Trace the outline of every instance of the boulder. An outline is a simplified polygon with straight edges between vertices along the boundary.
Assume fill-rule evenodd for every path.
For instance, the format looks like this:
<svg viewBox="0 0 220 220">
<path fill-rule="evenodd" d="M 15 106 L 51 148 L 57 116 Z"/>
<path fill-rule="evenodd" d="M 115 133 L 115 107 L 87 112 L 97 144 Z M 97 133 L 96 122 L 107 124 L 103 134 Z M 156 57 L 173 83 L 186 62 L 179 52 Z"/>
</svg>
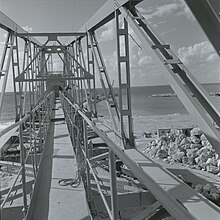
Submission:
<svg viewBox="0 0 220 220">
<path fill-rule="evenodd" d="M 198 144 L 202 143 L 201 142 L 200 138 L 199 138 L 196 136 L 192 136 L 190 140 L 191 140 L 191 143 Z"/>
<path fill-rule="evenodd" d="M 203 147 L 201 144 L 199 144 L 191 143 L 190 146 L 190 148 L 195 149 L 193 148 L 198 148 L 199 149 Z"/>
<path fill-rule="evenodd" d="M 152 146 L 150 150 L 149 149 L 149 154 L 152 158 L 153 157 L 156 155 L 158 149 L 156 148 L 158 147 Z"/>
<path fill-rule="evenodd" d="M 203 133 L 200 137 L 201 141 L 207 141 L 207 139 L 205 135 Z"/>
<path fill-rule="evenodd" d="M 186 154 L 188 158 L 195 158 L 197 155 L 198 148 L 193 148 L 195 149 L 188 149 L 186 150 Z"/>
<path fill-rule="evenodd" d="M 206 162 L 207 165 L 216 165 L 216 161 L 215 158 L 208 158 Z"/>
<path fill-rule="evenodd" d="M 206 162 L 208 160 L 209 156 L 209 155 L 205 153 L 201 153 L 200 156 L 199 156 L 201 161 Z"/>
<path fill-rule="evenodd" d="M 185 157 L 185 152 L 181 151 L 179 151 L 175 152 L 175 154 L 173 156 L 173 158 L 175 161 L 182 162 L 182 159 L 184 155 Z"/>
<path fill-rule="evenodd" d="M 193 128 L 190 132 L 190 135 L 193 136 L 201 136 L 202 134 L 202 133 L 201 129 L 197 128 Z"/>
<path fill-rule="evenodd" d="M 195 190 L 200 193 L 203 191 L 203 186 L 201 184 L 197 184 L 195 187 Z"/>
<path fill-rule="evenodd" d="M 188 144 L 190 144 L 190 141 L 185 137 L 179 144 L 180 146 Z"/>
<path fill-rule="evenodd" d="M 197 164 L 201 163 L 200 162 L 200 157 L 199 156 L 194 159 Z"/>
<path fill-rule="evenodd" d="M 185 150 L 190 149 L 190 143 L 186 144 L 185 144 L 180 147 Z"/>
<path fill-rule="evenodd" d="M 220 196 L 220 194 L 216 193 L 210 193 L 210 194 L 214 199 L 215 201 L 219 200 Z"/>
<path fill-rule="evenodd" d="M 157 153 L 157 157 L 162 158 L 163 159 L 167 157 L 168 155 L 167 151 L 160 149 L 162 150 L 158 150 Z"/>
<path fill-rule="evenodd" d="M 205 189 L 205 191 L 210 192 L 213 187 L 210 183 L 207 183 L 203 188 L 203 192 Z"/>
<path fill-rule="evenodd" d="M 181 134 L 178 136 L 177 137 L 175 141 L 175 143 L 179 145 L 186 137 L 186 136 L 187 135 Z"/>
<path fill-rule="evenodd" d="M 188 164 L 189 160 L 188 162 L 188 157 L 187 156 L 183 156 L 182 159 L 182 163 L 184 164 Z"/>
</svg>

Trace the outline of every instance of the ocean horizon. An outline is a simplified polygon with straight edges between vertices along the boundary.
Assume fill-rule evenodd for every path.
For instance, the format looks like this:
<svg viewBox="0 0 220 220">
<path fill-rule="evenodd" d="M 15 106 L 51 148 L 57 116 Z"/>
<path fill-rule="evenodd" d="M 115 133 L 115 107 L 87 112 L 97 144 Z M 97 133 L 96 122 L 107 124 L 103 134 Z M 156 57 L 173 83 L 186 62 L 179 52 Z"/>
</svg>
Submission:
<svg viewBox="0 0 220 220">
<path fill-rule="evenodd" d="M 172 96 L 172 94 L 175 94 L 171 87 L 168 85 L 161 85 L 157 86 L 137 86 L 131 87 L 131 99 L 133 119 L 134 129 L 135 133 L 152 132 L 160 128 L 167 128 L 190 127 L 195 127 L 196 123 L 192 119 L 183 105 L 177 96 Z M 13 92 L 7 92 L 5 96 L 2 114 L 0 118 L 0 131 L 6 127 L 14 122 L 15 118 L 14 96 Z M 104 117 L 108 122 L 110 119 L 109 114 L 106 105 L 106 103 L 102 101 L 97 104 L 98 114 L 99 116 Z M 209 92 L 220 92 L 220 83 L 212 83 L 210 84 L 203 84 L 204 88 Z M 210 96 L 211 99 L 218 109 L 220 109 L 220 96 Z M 161 97 L 160 94 L 171 94 L 171 96 L 166 97 Z M 98 88 L 97 93 L 102 93 L 102 89 Z M 117 94 L 117 87 L 115 90 Z M 28 104 L 28 98 L 27 100 L 27 106 Z"/>
</svg>

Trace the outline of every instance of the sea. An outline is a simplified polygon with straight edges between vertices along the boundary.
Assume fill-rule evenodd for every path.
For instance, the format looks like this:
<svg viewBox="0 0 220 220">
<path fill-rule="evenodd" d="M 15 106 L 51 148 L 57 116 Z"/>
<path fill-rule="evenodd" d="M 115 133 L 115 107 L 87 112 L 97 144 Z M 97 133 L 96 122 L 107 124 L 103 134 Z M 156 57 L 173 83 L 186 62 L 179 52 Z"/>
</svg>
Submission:
<svg viewBox="0 0 220 220">
<path fill-rule="evenodd" d="M 195 127 L 196 123 L 190 116 L 170 86 L 165 85 L 163 86 L 154 86 L 132 87 L 131 92 L 131 100 L 133 120 L 134 133 L 137 135 L 141 135 L 145 132 L 153 132 L 160 128 L 169 128 L 173 129 L 180 128 Z M 14 122 L 15 118 L 14 96 L 13 93 L 6 93 L 3 105 L 3 109 L 2 114 L 0 118 L 0 130 L 5 128 Z M 103 101 L 97 104 L 98 115 L 104 118 L 108 121 L 110 118 L 106 107 L 106 103 Z M 204 88 L 209 92 L 214 93 L 220 92 L 220 84 L 203 84 Z M 211 96 L 211 99 L 214 105 L 220 110 L 220 96 Z M 28 105 L 28 99 L 27 102 Z"/>
</svg>

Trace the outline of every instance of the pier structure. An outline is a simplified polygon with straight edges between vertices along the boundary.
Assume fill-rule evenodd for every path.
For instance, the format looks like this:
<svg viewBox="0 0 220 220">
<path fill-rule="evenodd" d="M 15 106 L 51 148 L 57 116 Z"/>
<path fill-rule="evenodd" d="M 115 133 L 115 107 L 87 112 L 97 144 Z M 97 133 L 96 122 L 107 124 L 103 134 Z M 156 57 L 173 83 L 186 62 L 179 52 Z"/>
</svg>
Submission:
<svg viewBox="0 0 220 220">
<path fill-rule="evenodd" d="M 4 14 L 0 12 L 0 26 L 7 34 L 0 65 L 0 75 L 2 84 L 0 98 L 0 115 L 2 111 L 9 74 L 12 74 L 15 106 L 15 123 L 0 132 L 0 150 L 3 157 L 13 145 L 10 141 L 12 137 L 18 137 L 19 153 L 20 159 L 18 164 L 19 170 L 11 187 L 0 192 L 3 199 L 1 206 L 1 214 L 3 219 L 110 219 L 164 219 L 168 217 L 180 220 L 209 219 L 218 220 L 220 215 L 220 208 L 215 204 L 197 192 L 175 175 L 172 171 L 155 162 L 136 149 L 133 128 L 131 102 L 131 87 L 129 55 L 129 40 L 128 25 L 133 30 L 139 39 L 144 51 L 154 51 L 158 64 L 164 68 L 164 75 L 170 85 L 218 154 L 220 155 L 220 134 L 218 129 L 220 125 L 219 110 L 215 107 L 206 91 L 172 50 L 170 45 L 164 42 L 138 10 L 137 5 L 143 0 L 108 0 L 89 20 L 80 30 L 66 33 L 28 33 Z M 110 78 L 110 70 L 107 70 L 96 34 L 97 29 L 115 19 L 116 32 L 117 60 L 119 85 L 117 98 Z M 185 0 L 194 14 L 218 54 L 220 50 L 219 41 L 220 34 L 219 15 L 213 0 L 198 0 L 196 4 L 191 1 Z M 97 94 L 97 80 L 99 80 L 108 111 L 111 120 L 111 124 L 105 122 L 99 117 L 97 103 L 100 98 Z M 129 179 L 140 191 L 133 191 L 128 193 L 129 184 L 119 176 L 120 172 L 119 163 L 124 165 L 130 174 Z M 58 71 L 53 70 L 53 58 L 56 54 L 62 63 L 62 69 Z M 99 176 L 98 167 L 104 167 L 109 171 L 107 177 Z M 64 44 L 60 38 L 65 36 L 72 37 L 71 42 Z M 215 184 L 219 185 L 219 179 L 214 177 L 208 177 Z M 43 44 L 36 39 L 40 37 L 47 38 Z"/>
</svg>

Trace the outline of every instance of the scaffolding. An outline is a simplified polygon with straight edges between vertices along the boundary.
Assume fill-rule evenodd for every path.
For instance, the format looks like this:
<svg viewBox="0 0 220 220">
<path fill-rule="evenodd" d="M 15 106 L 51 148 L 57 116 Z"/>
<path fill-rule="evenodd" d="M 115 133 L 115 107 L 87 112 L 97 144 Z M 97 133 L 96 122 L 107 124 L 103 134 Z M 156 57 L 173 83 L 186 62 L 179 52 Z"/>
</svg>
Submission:
<svg viewBox="0 0 220 220">
<path fill-rule="evenodd" d="M 213 122 L 220 128 L 220 115 L 219 111 L 212 102 L 208 93 L 172 50 L 170 45 L 163 41 L 136 7 L 143 0 L 108 0 L 89 20 L 78 32 L 60 33 L 28 33 L 1 12 L 0 17 L 0 27 L 8 33 L 5 41 L 0 66 L 0 78 L 2 85 L 0 100 L 0 115 L 1 115 L 9 74 L 12 73 L 15 102 L 15 123 L 4 130 L 0 132 L 0 141 L 3 145 L 16 130 L 19 136 L 20 156 L 20 169 L 11 188 L 0 193 L 6 195 L 1 205 L 3 212 L 6 205 L 21 197 L 23 198 L 23 219 L 33 219 L 34 207 L 36 203 L 36 195 L 40 180 L 40 175 L 43 153 L 47 147 L 46 142 L 52 121 L 65 120 L 79 169 L 78 172 L 83 182 L 87 202 L 91 212 L 95 213 L 98 209 L 97 205 L 100 198 L 109 219 L 115 220 L 120 219 L 119 210 L 124 207 L 128 206 L 135 201 L 128 201 L 124 205 L 122 196 L 118 192 L 117 181 L 116 162 L 120 160 L 129 170 L 146 191 L 141 193 L 135 205 L 142 209 L 132 219 L 161 219 L 171 215 L 174 219 L 219 219 L 220 208 L 188 186 L 169 171 L 142 154 L 136 149 L 134 137 L 131 101 L 131 87 L 129 55 L 129 41 L 128 24 L 138 37 L 145 52 L 152 50 L 158 62 L 164 70 L 164 75 L 182 103 L 203 132 L 217 153 L 220 155 L 220 134 Z M 97 30 L 111 20 L 115 20 L 117 52 L 117 65 L 119 84 L 119 93 L 117 98 L 108 73 L 96 34 Z M 218 54 L 220 50 L 219 41 L 220 32 L 219 16 L 216 12 L 215 5 L 212 1 L 201 0 L 197 3 L 186 0 L 188 5 L 201 25 Z M 97 91 L 97 79 L 100 83 L 110 118 L 112 123 L 107 125 L 99 118 L 97 107 L 98 98 Z M 102 183 L 98 177 L 95 168 L 107 163 L 109 168 L 109 196 L 105 195 Z M 60 100 L 64 115 L 64 119 L 52 117 L 55 110 L 55 103 Z M 102 140 L 102 146 L 107 147 L 104 152 L 100 150 L 96 156 L 92 153 L 97 142 L 91 142 L 96 138 Z M 55 54 L 62 64 L 62 69 L 55 71 L 53 65 Z M 31 169 L 34 175 L 27 180 L 27 174 L 26 170 L 29 166 L 27 162 L 31 156 Z M 72 37 L 72 42 L 65 44 L 61 42 L 60 37 Z M 91 189 L 95 182 L 99 196 L 95 196 Z M 41 43 L 34 37 L 47 37 L 46 43 Z M 138 196 L 134 194 L 124 197 L 132 200 Z M 141 205 L 141 196 L 145 197 L 145 202 Z M 87 219 L 96 219 L 94 214 Z M 214 25 L 207 25 L 207 19 Z M 21 185 L 16 184 L 21 177 Z M 21 45 L 23 45 L 21 60 Z M 26 199 L 29 194 L 31 199 Z"/>
</svg>

